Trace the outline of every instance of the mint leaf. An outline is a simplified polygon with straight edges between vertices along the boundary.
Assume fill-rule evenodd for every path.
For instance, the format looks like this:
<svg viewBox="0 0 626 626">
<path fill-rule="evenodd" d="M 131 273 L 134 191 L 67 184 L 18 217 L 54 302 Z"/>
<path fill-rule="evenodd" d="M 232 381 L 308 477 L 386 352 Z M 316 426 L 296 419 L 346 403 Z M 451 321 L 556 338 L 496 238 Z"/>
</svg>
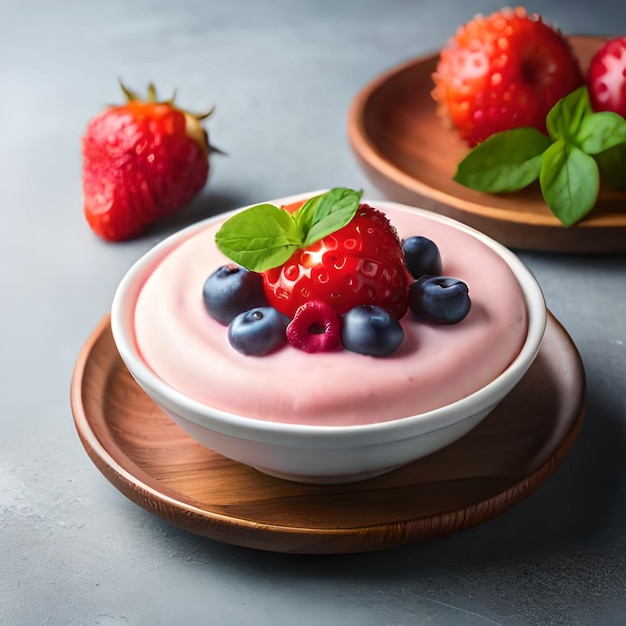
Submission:
<svg viewBox="0 0 626 626">
<path fill-rule="evenodd" d="M 351 221 L 357 211 L 362 193 L 346 188 L 334 188 L 328 192 L 310 199 L 294 213 L 294 217 L 304 243 L 304 247 L 311 245 L 344 226 Z"/>
<path fill-rule="evenodd" d="M 599 194 L 600 185 L 626 190 L 626 119 L 614 113 L 593 111 L 590 104 L 588 88 L 582 86 L 556 102 L 545 120 L 549 138 L 531 128 L 520 128 L 495 134 L 473 149 L 459 165 L 454 180 L 469 187 L 483 192 L 498 193 L 521 189 L 538 177 L 543 197 L 550 210 L 565 225 L 575 224 L 594 208 Z"/>
<path fill-rule="evenodd" d="M 235 262 L 250 270 L 259 272 L 279 266 L 286 262 L 296 249 L 302 247 L 303 243 L 299 230 L 292 215 L 286 211 L 270 204 L 261 204 L 235 214 L 225 222 L 215 236 L 216 244 L 220 251 Z"/>
<path fill-rule="evenodd" d="M 284 264 L 297 249 L 304 248 L 341 228 L 351 221 L 358 208 L 362 192 L 344 188 L 336 188 L 310 199 L 292 214 L 271 204 L 257 205 L 235 214 L 225 222 L 215 236 L 216 245 L 222 253 L 238 264 L 252 271 L 262 272 Z"/>
<path fill-rule="evenodd" d="M 576 146 L 568 145 L 564 139 L 559 139 L 548 148 L 542 156 L 540 176 L 540 184 L 544 200 L 556 217 L 564 224 L 569 226 L 576 223 L 592 209 L 596 202 L 599 190 L 599 171 L 595 160 Z"/>
<path fill-rule="evenodd" d="M 622 143 L 595 155 L 595 159 L 599 167 L 601 180 L 601 185 L 611 189 L 626 190 L 626 143 Z"/>
<path fill-rule="evenodd" d="M 580 87 L 558 101 L 550 111 L 546 119 L 546 126 L 549 134 L 553 139 L 564 138 L 568 140 L 574 138 L 578 134 L 582 121 L 584 117 L 593 113 L 590 103 L 588 91 L 586 87 Z"/>
<path fill-rule="evenodd" d="M 475 190 L 492 193 L 496 193 L 519 190 L 527 186 L 539 176 L 541 164 L 541 155 L 552 143 L 550 138 L 531 127 L 522 127 L 494 134 L 472 150 L 459 164 L 454 180 Z"/>
<path fill-rule="evenodd" d="M 626 120 L 621 116 L 615 113 L 609 112 L 598 112 L 587 116 L 583 119 L 576 137 L 576 142 L 581 149 L 588 154 L 596 154 L 609 149 L 622 143 L 626 142 Z"/>
</svg>

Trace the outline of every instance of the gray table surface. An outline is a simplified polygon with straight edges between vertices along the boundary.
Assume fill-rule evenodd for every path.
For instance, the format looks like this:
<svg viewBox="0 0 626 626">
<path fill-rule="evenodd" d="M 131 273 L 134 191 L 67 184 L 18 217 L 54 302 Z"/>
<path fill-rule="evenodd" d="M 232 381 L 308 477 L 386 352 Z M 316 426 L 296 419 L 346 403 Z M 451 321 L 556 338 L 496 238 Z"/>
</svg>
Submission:
<svg viewBox="0 0 626 626">
<path fill-rule="evenodd" d="M 588 412 L 582 432 L 568 459 L 539 491 L 494 521 L 437 541 L 374 554 L 308 557 L 268 553 L 226 545 L 186 533 L 136 506 L 109 484 L 87 457 L 77 437 L 69 405 L 69 384 L 77 353 L 95 326 L 108 311 L 116 285 L 133 261 L 170 233 L 195 219 L 253 202 L 333 186 L 362 187 L 371 198 L 382 197 L 359 169 L 346 140 L 346 112 L 355 92 L 381 72 L 411 58 L 439 49 L 462 21 L 501 7 L 498 1 L 327 0 L 256 2 L 249 0 L 111 1 L 106 2 L 3 0 L 0 24 L 0 292 L 2 327 L 0 338 L 0 624 L 274 624 L 437 625 L 626 624 L 626 403 L 625 256 L 585 256 L 518 252 L 542 285 L 550 309 L 562 321 L 581 352 L 588 378 Z M 199 110 L 215 102 L 217 110 L 209 125 L 212 141 L 230 156 L 214 158 L 209 184 L 189 210 L 134 242 L 110 246 L 93 236 L 82 216 L 79 141 L 88 119 L 107 103 L 118 101 L 117 77 L 140 89 L 152 79 L 167 93 L 177 86 L 180 104 Z M 567 33 L 618 34 L 626 33 L 626 2 L 546 1 L 531 6 Z"/>
</svg>

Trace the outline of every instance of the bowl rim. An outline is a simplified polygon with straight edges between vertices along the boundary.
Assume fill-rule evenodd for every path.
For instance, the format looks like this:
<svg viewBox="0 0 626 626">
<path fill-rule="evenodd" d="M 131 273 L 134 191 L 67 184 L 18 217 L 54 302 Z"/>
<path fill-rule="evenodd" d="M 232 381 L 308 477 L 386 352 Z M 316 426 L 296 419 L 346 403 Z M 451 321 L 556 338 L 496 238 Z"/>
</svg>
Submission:
<svg viewBox="0 0 626 626">
<path fill-rule="evenodd" d="M 360 425 L 329 425 L 297 424 L 266 420 L 237 414 L 215 408 L 190 398 L 158 377 L 141 358 L 135 344 L 130 323 L 124 321 L 129 314 L 127 300 L 132 290 L 141 288 L 137 281 L 145 282 L 150 265 L 160 256 L 216 221 L 221 221 L 253 205 L 248 205 L 201 220 L 170 235 L 150 249 L 131 265 L 115 290 L 111 310 L 111 329 L 118 352 L 131 374 L 142 388 L 150 388 L 171 407 L 180 407 L 182 416 L 196 425 L 222 433 L 257 441 L 261 439 L 275 444 L 281 438 L 306 437 L 309 446 L 314 438 L 319 443 L 331 441 L 338 443 L 347 438 L 352 442 L 372 443 L 372 436 L 377 443 L 392 439 L 396 440 L 415 436 L 416 432 L 432 432 L 453 425 L 493 406 L 507 394 L 496 394 L 494 401 L 494 391 L 502 387 L 510 391 L 534 360 L 539 350 L 547 322 L 547 311 L 544 296 L 533 274 L 513 252 L 487 235 L 452 218 L 417 207 L 387 200 L 378 200 L 365 197 L 360 201 L 371 204 L 384 211 L 388 208 L 411 212 L 460 230 L 474 237 L 494 251 L 507 263 L 522 289 L 528 313 L 528 328 L 524 343 L 519 353 L 504 371 L 485 386 L 462 399 L 423 413 L 386 421 Z M 266 201 L 277 205 L 294 203 L 325 192 L 327 188 Z"/>
</svg>

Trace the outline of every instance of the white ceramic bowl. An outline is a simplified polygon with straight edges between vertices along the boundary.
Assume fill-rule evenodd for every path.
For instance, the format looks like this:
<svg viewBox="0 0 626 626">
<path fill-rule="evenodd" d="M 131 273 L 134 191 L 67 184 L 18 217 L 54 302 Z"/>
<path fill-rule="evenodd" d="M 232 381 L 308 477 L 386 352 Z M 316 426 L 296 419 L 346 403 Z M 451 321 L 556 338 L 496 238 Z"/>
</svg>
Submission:
<svg viewBox="0 0 626 626">
<path fill-rule="evenodd" d="M 411 209 L 432 219 L 469 233 L 497 253 L 509 266 L 521 286 L 528 308 L 528 333 L 521 351 L 507 369 L 488 385 L 461 400 L 426 413 L 386 422 L 360 426 L 315 426 L 270 422 L 225 412 L 190 399 L 164 382 L 147 367 L 137 350 L 134 338 L 134 305 L 140 290 L 156 263 L 180 240 L 205 227 L 208 221 L 225 217 L 212 218 L 186 228 L 164 240 L 135 263 L 122 280 L 114 296 L 111 318 L 113 336 L 122 359 L 137 382 L 156 404 L 199 443 L 229 458 L 256 468 L 264 473 L 299 482 L 324 484 L 358 481 L 387 472 L 445 447 L 470 431 L 514 388 L 533 362 L 539 350 L 547 319 L 545 301 L 536 280 L 520 260 L 506 248 L 479 232 L 448 218 L 418 209 Z M 287 204 L 322 193 L 318 191 L 273 201 L 275 205 Z M 403 207 L 395 202 L 369 201 L 384 211 L 386 207 Z"/>
</svg>

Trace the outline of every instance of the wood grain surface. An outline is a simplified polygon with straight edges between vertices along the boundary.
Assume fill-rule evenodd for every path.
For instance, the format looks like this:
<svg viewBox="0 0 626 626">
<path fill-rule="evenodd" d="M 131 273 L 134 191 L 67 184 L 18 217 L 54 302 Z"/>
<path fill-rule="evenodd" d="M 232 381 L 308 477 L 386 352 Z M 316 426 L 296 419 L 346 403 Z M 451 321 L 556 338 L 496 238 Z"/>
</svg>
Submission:
<svg viewBox="0 0 626 626">
<path fill-rule="evenodd" d="M 593 211 L 575 226 L 565 227 L 554 217 L 543 200 L 537 183 L 519 192 L 495 195 L 476 192 L 452 181 L 457 165 L 469 151 L 456 132 L 437 116 L 435 103 L 430 95 L 433 85 L 431 76 L 437 65 L 438 54 L 410 61 L 378 77 L 362 89 L 353 100 L 348 113 L 348 135 L 353 151 L 368 177 L 389 199 L 442 213 L 480 230 L 509 247 L 550 251 L 595 253 L 606 252 L 626 252 L 626 192 L 603 190 Z M 584 68 L 592 55 L 607 38 L 576 36 L 569 38 Z"/>
<path fill-rule="evenodd" d="M 567 333 L 551 315 L 539 357 L 521 382 L 479 426 L 459 441 L 434 454 L 375 479 L 347 485 L 309 486 L 277 479 L 227 459 L 199 445 L 155 406 L 130 376 L 115 348 L 108 315 L 93 332 L 78 356 L 71 386 L 71 403 L 78 434 L 90 458 L 111 483 L 135 503 L 183 529 L 223 542 L 266 550 L 297 553 L 333 553 L 374 551 L 430 539 L 465 529 L 500 514 L 533 492 L 552 474 L 572 447 L 584 417 L 585 381 L 581 358 Z"/>
</svg>

